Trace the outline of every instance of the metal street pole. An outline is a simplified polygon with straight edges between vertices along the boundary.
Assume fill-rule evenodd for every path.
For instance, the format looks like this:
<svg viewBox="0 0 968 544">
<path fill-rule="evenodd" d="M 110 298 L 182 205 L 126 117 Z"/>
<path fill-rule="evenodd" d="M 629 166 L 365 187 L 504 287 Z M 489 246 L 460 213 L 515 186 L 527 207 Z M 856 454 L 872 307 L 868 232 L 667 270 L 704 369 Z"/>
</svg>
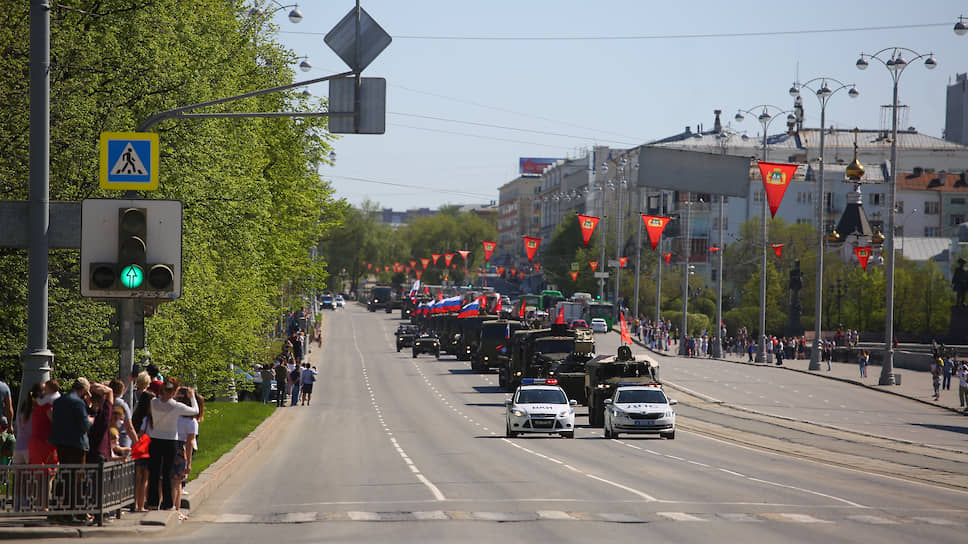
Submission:
<svg viewBox="0 0 968 544">
<path fill-rule="evenodd" d="M 725 196 L 719 195 L 719 244 L 717 252 L 717 297 L 716 328 L 715 343 L 712 349 L 712 354 L 714 358 L 721 358 L 723 354 L 722 351 L 722 318 L 723 272 L 724 225 L 725 215 Z"/>
<path fill-rule="evenodd" d="M 633 317 L 638 319 L 639 313 L 639 298 L 640 276 L 641 242 L 642 226 L 643 222 L 641 218 L 642 213 L 641 206 L 641 195 L 638 196 L 640 208 L 638 215 L 638 224 L 636 242 L 636 257 L 635 276 Z"/>
<path fill-rule="evenodd" d="M 601 188 L 602 196 L 601 203 L 602 207 L 601 220 L 602 225 L 601 238 L 600 242 L 601 246 L 600 264 L 603 272 L 607 271 L 605 256 L 605 249 L 607 242 L 607 232 L 608 220 L 606 202 L 608 189 L 606 179 L 601 179 Z M 599 278 L 599 300 L 604 303 L 605 301 L 604 294 L 606 278 Z M 607 170 L 607 166 L 603 161 L 602 168 L 603 175 Z"/>
<path fill-rule="evenodd" d="M 800 96 L 800 88 L 805 88 L 814 92 L 820 103 L 821 118 L 820 125 L 819 154 L 819 162 L 817 216 L 817 223 L 818 243 L 816 273 L 814 338 L 808 370 L 820 370 L 822 355 L 822 293 L 823 287 L 825 231 L 824 205 L 825 197 L 825 117 L 826 107 L 831 96 L 844 89 L 849 87 L 848 95 L 853 99 L 860 95 L 853 84 L 845 84 L 833 78 L 815 78 L 802 84 L 796 82 L 789 92 L 792 96 Z M 820 88 L 815 90 L 810 87 L 811 83 L 818 80 L 822 82 Z M 836 83 L 840 87 L 832 90 L 827 84 L 828 80 Z"/>
<path fill-rule="evenodd" d="M 686 339 L 688 328 L 688 306 L 690 246 L 690 234 L 689 230 L 691 201 L 691 193 L 686 192 L 685 209 L 683 254 L 684 256 L 683 264 L 682 317 L 681 321 L 682 325 L 679 336 L 679 355 L 687 355 L 687 344 Z"/>
<path fill-rule="evenodd" d="M 898 47 L 889 47 L 870 55 L 862 53 L 854 66 L 863 71 L 869 64 L 865 57 L 879 61 L 888 69 L 893 83 L 892 116 L 892 133 L 890 159 L 890 178 L 887 196 L 887 235 L 885 241 L 885 249 L 887 253 L 887 260 L 885 304 L 885 355 L 883 359 L 879 385 L 894 385 L 893 361 L 894 357 L 894 316 L 895 236 L 897 153 L 898 93 L 899 79 L 905 68 L 913 62 L 923 59 L 924 67 L 930 70 L 937 66 L 937 62 L 932 53 L 922 54 L 910 49 Z M 914 55 L 911 60 L 903 59 L 903 51 Z M 880 57 L 890 50 L 890 58 L 886 61 Z M 956 24 L 955 31 L 957 35 L 964 35 Z M 964 23 L 959 19 L 959 25 Z"/>
<path fill-rule="evenodd" d="M 45 0 L 32 0 L 30 7 L 30 72 L 29 171 L 28 316 L 27 346 L 22 355 L 23 365 L 20 393 L 16 406 L 19 406 L 32 385 L 49 379 L 53 354 L 48 348 L 48 306 L 49 188 L 50 106 L 49 102 L 50 80 L 50 4 Z"/>
</svg>

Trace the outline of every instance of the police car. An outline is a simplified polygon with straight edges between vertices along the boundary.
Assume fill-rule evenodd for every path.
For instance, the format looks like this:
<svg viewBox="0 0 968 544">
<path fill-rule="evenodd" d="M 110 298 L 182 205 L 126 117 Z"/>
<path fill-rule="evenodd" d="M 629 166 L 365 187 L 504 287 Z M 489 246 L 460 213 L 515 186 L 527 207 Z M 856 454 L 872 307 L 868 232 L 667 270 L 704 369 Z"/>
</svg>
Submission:
<svg viewBox="0 0 968 544">
<path fill-rule="evenodd" d="M 619 433 L 638 434 L 657 434 L 670 440 L 675 438 L 675 412 L 672 408 L 678 401 L 667 399 L 659 383 L 633 384 L 619 383 L 612 397 L 604 400 L 605 407 L 604 420 L 604 438 L 617 438 Z"/>
<path fill-rule="evenodd" d="M 523 433 L 559 434 L 566 438 L 574 438 L 576 400 L 569 400 L 563 390 L 557 384 L 557 379 L 524 378 L 512 397 L 506 400 L 506 436 L 511 438 Z"/>
</svg>

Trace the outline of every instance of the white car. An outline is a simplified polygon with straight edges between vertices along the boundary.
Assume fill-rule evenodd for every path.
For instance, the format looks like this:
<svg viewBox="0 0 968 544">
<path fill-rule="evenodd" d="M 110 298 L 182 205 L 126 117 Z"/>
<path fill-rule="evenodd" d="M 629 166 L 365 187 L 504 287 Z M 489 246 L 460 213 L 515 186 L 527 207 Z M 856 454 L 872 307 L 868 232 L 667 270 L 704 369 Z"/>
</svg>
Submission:
<svg viewBox="0 0 968 544">
<path fill-rule="evenodd" d="M 604 400 L 604 438 L 617 438 L 619 433 L 638 434 L 657 434 L 670 440 L 675 438 L 675 412 L 672 407 L 678 401 L 667 399 L 660 384 L 619 384 L 612 397 Z"/>
<path fill-rule="evenodd" d="M 576 400 L 569 400 L 563 390 L 557 384 L 557 379 L 524 378 L 512 397 L 506 400 L 506 436 L 511 438 L 523 433 L 559 434 L 566 438 L 574 438 Z"/>
<path fill-rule="evenodd" d="M 608 326 L 606 320 L 602 318 L 592 318 L 590 325 L 593 332 L 600 333 L 598 332 L 604 333 L 608 332 Z"/>
<path fill-rule="evenodd" d="M 339 294 L 338 293 L 335 297 L 335 304 L 337 308 L 341 308 L 345 306 L 345 301 L 343 296 Z"/>
</svg>

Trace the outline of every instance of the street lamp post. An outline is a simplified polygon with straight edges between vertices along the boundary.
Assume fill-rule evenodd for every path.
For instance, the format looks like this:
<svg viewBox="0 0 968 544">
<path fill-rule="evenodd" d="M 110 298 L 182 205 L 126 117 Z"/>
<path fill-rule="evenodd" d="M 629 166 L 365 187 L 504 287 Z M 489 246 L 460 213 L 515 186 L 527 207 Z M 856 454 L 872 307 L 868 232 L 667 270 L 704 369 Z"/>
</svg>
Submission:
<svg viewBox="0 0 968 544">
<path fill-rule="evenodd" d="M 765 191 L 762 200 L 762 222 L 761 226 L 762 242 L 762 249 L 760 275 L 760 304 L 759 327 L 759 339 L 755 362 L 766 362 L 766 270 L 767 265 L 768 225 L 767 214 L 769 213 Z M 776 106 L 766 104 L 755 106 L 749 110 L 740 109 L 734 117 L 737 122 L 742 122 L 745 118 L 743 114 L 755 115 L 752 109 L 762 108 L 761 113 L 756 117 L 763 127 L 762 146 L 762 161 L 767 161 L 767 136 L 769 125 L 784 113 L 788 113 L 787 119 L 788 125 L 792 125 L 796 120 L 790 110 L 782 110 Z M 777 113 L 770 115 L 769 110 L 773 109 Z"/>
<path fill-rule="evenodd" d="M 621 260 L 624 244 L 624 225 L 626 214 L 623 213 L 622 194 L 624 191 L 626 199 L 626 207 L 628 204 L 628 189 L 629 185 L 628 176 L 628 169 L 630 166 L 634 170 L 638 168 L 638 163 L 630 163 L 626 157 L 623 157 L 618 164 L 621 168 L 621 177 L 616 185 L 617 193 L 616 230 L 616 260 L 614 290 L 614 298 L 613 303 L 617 305 L 619 300 L 620 290 L 620 281 Z M 614 316 L 618 319 L 619 313 L 619 307 L 614 307 Z"/>
<path fill-rule="evenodd" d="M 602 224 L 601 239 L 601 250 L 600 261 L 603 271 L 607 269 L 605 258 L 605 253 L 607 226 L 607 214 L 606 199 L 610 184 L 605 176 L 608 169 L 607 163 L 603 161 L 601 171 L 603 175 L 599 189 L 601 192 L 601 220 Z M 605 278 L 599 278 L 599 300 L 605 302 Z"/>
<path fill-rule="evenodd" d="M 823 263 L 825 235 L 824 207 L 825 189 L 825 113 L 829 99 L 838 92 L 844 89 L 848 89 L 848 96 L 855 98 L 860 95 L 854 84 L 845 84 L 834 78 L 825 77 L 812 79 L 804 83 L 795 83 L 789 90 L 790 96 L 800 97 L 800 89 L 806 89 L 812 91 L 820 103 L 821 118 L 820 123 L 818 192 L 817 211 L 817 224 L 818 242 L 815 299 L 815 335 L 808 370 L 821 370 L 821 334 L 822 328 L 821 321 L 823 273 Z M 810 85 L 820 80 L 820 85 L 816 90 Z M 834 82 L 837 88 L 833 89 L 828 85 L 828 81 Z"/>
<path fill-rule="evenodd" d="M 689 230 L 690 224 L 691 192 L 686 192 L 683 229 L 684 241 L 682 249 L 683 255 L 682 319 L 681 320 L 682 328 L 679 335 L 679 344 L 678 355 L 688 355 L 688 345 L 686 339 L 688 332 L 688 302 L 690 265 L 689 267 L 691 243 Z"/>
<path fill-rule="evenodd" d="M 893 86 L 892 99 L 892 129 L 890 159 L 890 177 L 886 203 L 887 217 L 887 236 L 885 242 L 887 258 L 885 305 L 885 353 L 878 385 L 894 385 L 893 361 L 894 357 L 893 339 L 894 335 L 894 300 L 895 244 L 896 186 L 897 160 L 898 89 L 899 79 L 907 66 L 921 59 L 926 69 L 935 69 L 937 62 L 932 53 L 922 54 L 910 49 L 898 47 L 889 47 L 872 54 L 861 53 L 855 64 L 858 69 L 865 70 L 869 65 L 868 59 L 878 60 L 886 67 L 892 79 Z M 958 24 L 964 26 L 964 21 L 960 18 L 954 29 L 957 35 L 964 35 L 964 28 L 960 33 Z M 905 51 L 914 57 L 909 60 L 902 57 Z"/>
</svg>

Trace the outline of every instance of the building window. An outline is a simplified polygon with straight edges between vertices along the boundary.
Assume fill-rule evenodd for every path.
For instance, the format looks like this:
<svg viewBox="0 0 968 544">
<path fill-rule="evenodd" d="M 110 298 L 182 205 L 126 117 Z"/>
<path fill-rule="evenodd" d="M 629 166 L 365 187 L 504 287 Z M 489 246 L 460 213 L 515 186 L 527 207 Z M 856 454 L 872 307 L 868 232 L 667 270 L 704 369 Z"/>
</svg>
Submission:
<svg viewBox="0 0 968 544">
<path fill-rule="evenodd" d="M 925 215 L 939 215 L 939 202 L 925 202 L 924 207 L 924 211 Z"/>
<path fill-rule="evenodd" d="M 957 226 L 965 222 L 965 216 L 962 214 L 952 214 L 950 217 L 950 225 Z"/>
<path fill-rule="evenodd" d="M 882 193 L 869 193 L 869 204 L 871 205 L 878 206 L 882 205 L 884 194 Z"/>
<path fill-rule="evenodd" d="M 924 227 L 924 237 L 938 237 L 940 233 L 940 227 Z"/>
<path fill-rule="evenodd" d="M 966 201 L 965 198 L 959 197 L 953 197 L 955 198 L 951 198 L 951 204 L 965 204 Z"/>
</svg>

